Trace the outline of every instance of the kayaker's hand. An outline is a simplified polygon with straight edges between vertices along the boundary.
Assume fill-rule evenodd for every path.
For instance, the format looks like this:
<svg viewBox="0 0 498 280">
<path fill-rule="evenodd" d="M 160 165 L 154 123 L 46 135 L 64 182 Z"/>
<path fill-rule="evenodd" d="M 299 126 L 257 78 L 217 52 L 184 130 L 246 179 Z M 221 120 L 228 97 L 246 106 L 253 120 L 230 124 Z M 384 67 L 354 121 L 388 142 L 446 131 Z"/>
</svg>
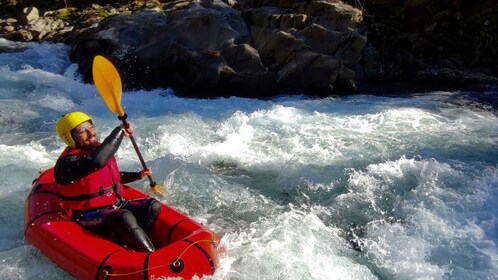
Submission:
<svg viewBox="0 0 498 280">
<path fill-rule="evenodd" d="M 123 124 L 120 125 L 120 126 L 124 131 L 126 136 L 129 136 L 127 137 L 133 136 L 134 132 L 134 129 L 132 124 L 128 122 L 128 126 L 126 126 Z"/>
<path fill-rule="evenodd" d="M 141 178 L 143 178 L 147 176 L 152 176 L 153 172 L 152 172 L 151 168 L 147 168 L 147 169 L 141 171 Z"/>
</svg>

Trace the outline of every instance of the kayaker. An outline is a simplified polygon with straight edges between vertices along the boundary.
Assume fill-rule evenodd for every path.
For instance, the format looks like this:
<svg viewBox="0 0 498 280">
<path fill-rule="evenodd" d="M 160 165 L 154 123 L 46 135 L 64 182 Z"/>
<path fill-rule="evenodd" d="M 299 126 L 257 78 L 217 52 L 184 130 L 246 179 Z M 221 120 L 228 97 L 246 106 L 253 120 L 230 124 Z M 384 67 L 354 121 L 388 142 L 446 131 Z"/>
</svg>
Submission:
<svg viewBox="0 0 498 280">
<path fill-rule="evenodd" d="M 60 194 L 69 216 L 86 228 L 91 231 L 108 237 L 120 239 L 127 246 L 136 251 L 151 252 L 155 250 L 153 245 L 146 233 L 153 225 L 160 213 L 161 207 L 160 202 L 153 198 L 130 200 L 121 199 L 126 189 L 121 185 L 152 175 L 152 170 L 148 168 L 139 172 L 120 172 L 114 155 L 122 142 L 123 137 L 133 135 L 134 129 L 132 125 L 116 127 L 102 142 L 98 141 L 96 128 L 90 116 L 82 112 L 71 112 L 61 117 L 57 123 L 57 132 L 59 136 L 68 146 L 59 157 L 54 168 L 56 182 L 61 185 Z"/>
</svg>

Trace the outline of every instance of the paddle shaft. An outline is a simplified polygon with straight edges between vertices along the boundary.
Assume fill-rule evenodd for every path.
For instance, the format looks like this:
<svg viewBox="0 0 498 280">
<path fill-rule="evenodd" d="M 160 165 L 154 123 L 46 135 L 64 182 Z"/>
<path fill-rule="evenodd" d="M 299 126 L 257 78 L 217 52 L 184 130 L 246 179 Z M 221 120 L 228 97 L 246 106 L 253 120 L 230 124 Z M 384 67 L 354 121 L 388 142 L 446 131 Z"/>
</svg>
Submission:
<svg viewBox="0 0 498 280">
<path fill-rule="evenodd" d="M 138 156 L 144 170 L 145 170 L 149 167 L 147 167 L 142 155 L 136 142 L 132 134 L 129 137 L 136 152 L 137 156 Z M 119 116 L 118 117 L 123 123 L 126 128 L 127 126 L 128 128 L 129 124 L 126 119 L 127 117 L 126 113 L 123 117 Z M 155 183 L 150 175 L 147 175 L 148 178 L 150 183 L 150 187 L 155 187 L 156 185 L 156 183 Z"/>
<path fill-rule="evenodd" d="M 114 65 L 106 58 L 100 55 L 94 57 L 92 68 L 92 73 L 94 81 L 98 91 L 110 110 L 118 115 L 118 119 L 122 121 L 126 129 L 130 124 L 126 121 L 127 117 L 121 105 L 122 89 L 122 85 L 120 76 Z M 144 170 L 148 169 L 137 144 L 133 136 L 130 134 L 130 139 Z M 160 186 L 157 186 L 150 175 L 147 176 L 150 182 L 150 187 L 155 191 L 161 190 Z"/>
</svg>

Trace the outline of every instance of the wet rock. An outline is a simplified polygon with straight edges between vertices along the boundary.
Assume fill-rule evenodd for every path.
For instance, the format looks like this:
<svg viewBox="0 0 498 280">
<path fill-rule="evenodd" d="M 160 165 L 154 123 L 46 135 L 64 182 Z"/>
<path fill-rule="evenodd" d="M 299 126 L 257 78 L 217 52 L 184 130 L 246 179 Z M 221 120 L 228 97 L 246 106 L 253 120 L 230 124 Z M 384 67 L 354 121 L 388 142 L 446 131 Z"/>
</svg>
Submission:
<svg viewBox="0 0 498 280">
<path fill-rule="evenodd" d="M 172 87 L 181 95 L 207 97 L 233 95 L 251 97 L 264 97 L 276 95 L 281 92 L 326 95 L 333 94 L 335 83 L 340 83 L 341 87 L 356 88 L 354 68 L 366 43 L 366 38 L 345 25 L 356 24 L 359 19 L 358 13 L 350 12 L 340 17 L 340 9 L 345 9 L 345 5 L 314 3 L 309 7 L 300 2 L 292 5 L 299 13 L 282 10 L 278 7 L 265 7 L 246 11 L 244 15 L 221 1 L 174 1 L 166 4 L 159 10 L 138 11 L 109 18 L 99 23 L 98 27 L 90 29 L 73 38 L 71 59 L 77 62 L 86 81 L 91 82 L 91 62 L 95 54 L 103 54 L 112 58 L 119 68 L 126 86 L 136 88 Z M 332 48 L 323 44 L 323 40 L 334 40 Z M 327 14 L 327 8 L 333 11 L 333 15 Z M 329 30 L 332 26 L 343 31 Z M 249 24 L 245 23 L 244 16 L 248 19 Z"/>
<path fill-rule="evenodd" d="M 249 95 L 271 93 L 275 91 L 275 82 L 273 76 L 261 62 L 258 53 L 248 44 L 249 34 L 238 13 L 224 4 L 216 2 L 212 3 L 203 2 L 199 4 L 189 1 L 177 1 L 176 5 L 169 3 L 161 12 L 153 11 L 144 11 L 116 16 L 100 23 L 98 27 L 91 30 L 75 39 L 70 58 L 79 63 L 80 69 L 87 81 L 91 81 L 90 64 L 95 54 L 103 54 L 113 58 L 121 73 L 126 86 L 138 88 L 173 87 L 180 95 L 195 96 Z M 257 84 L 259 91 L 254 90 Z"/>
</svg>

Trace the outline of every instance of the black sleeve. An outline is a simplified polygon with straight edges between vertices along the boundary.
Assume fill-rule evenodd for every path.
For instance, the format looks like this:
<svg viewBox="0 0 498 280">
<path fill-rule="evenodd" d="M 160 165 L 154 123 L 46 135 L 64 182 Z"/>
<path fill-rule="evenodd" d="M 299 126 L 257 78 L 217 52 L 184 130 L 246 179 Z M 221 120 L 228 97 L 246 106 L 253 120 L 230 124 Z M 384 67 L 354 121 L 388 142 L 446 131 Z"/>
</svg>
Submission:
<svg viewBox="0 0 498 280">
<path fill-rule="evenodd" d="M 91 154 L 83 156 L 69 155 L 59 158 L 55 166 L 55 178 L 57 183 L 62 184 L 68 184 L 74 181 L 77 181 L 93 172 L 102 168 L 106 165 L 110 158 L 115 154 L 121 143 L 124 136 L 124 132 L 120 127 L 116 127 L 109 136 L 105 138 L 101 145 L 94 150 Z"/>
<path fill-rule="evenodd" d="M 120 172 L 121 176 L 121 183 L 124 184 L 125 184 L 136 181 L 141 179 L 141 172 Z"/>
<path fill-rule="evenodd" d="M 104 167 L 112 156 L 114 156 L 120 145 L 124 136 L 124 132 L 120 127 L 116 127 L 106 139 L 102 143 L 99 147 L 96 148 L 94 152 L 90 155 L 95 163 L 99 166 L 99 169 Z"/>
</svg>

